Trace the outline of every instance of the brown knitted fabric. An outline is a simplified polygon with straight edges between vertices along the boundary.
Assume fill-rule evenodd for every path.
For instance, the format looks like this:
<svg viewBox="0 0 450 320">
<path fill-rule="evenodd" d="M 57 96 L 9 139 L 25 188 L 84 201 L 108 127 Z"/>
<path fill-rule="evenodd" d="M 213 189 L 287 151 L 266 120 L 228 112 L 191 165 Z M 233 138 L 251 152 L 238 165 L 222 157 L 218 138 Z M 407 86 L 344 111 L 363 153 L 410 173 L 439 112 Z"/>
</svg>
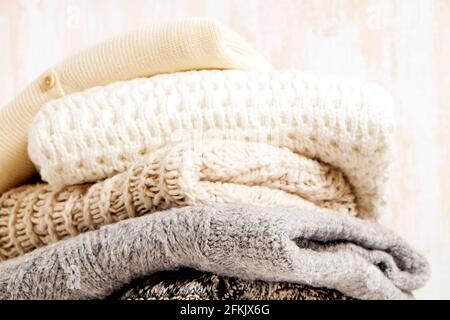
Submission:
<svg viewBox="0 0 450 320">
<path fill-rule="evenodd" d="M 75 236 L 83 232 L 122 220 L 173 207 L 221 202 L 283 207 L 306 207 L 317 206 L 334 210 L 336 212 L 356 215 L 357 211 L 352 190 L 341 172 L 326 165 L 291 152 L 287 149 L 256 143 L 212 141 L 183 143 L 159 150 L 144 161 L 137 163 L 128 170 L 103 181 L 92 184 L 56 188 L 45 184 L 29 185 L 12 190 L 0 196 L 0 261 L 18 256 L 42 246 Z"/>
<path fill-rule="evenodd" d="M 218 275 L 186 268 L 175 271 L 165 271 L 156 273 L 144 279 L 139 279 L 133 282 L 128 286 L 110 297 L 110 299 L 133 300 L 352 300 L 352 298 L 346 296 L 336 290 L 324 288 L 316 288 L 300 284 L 284 282 L 267 282 L 258 280 L 252 281 Z"/>
</svg>

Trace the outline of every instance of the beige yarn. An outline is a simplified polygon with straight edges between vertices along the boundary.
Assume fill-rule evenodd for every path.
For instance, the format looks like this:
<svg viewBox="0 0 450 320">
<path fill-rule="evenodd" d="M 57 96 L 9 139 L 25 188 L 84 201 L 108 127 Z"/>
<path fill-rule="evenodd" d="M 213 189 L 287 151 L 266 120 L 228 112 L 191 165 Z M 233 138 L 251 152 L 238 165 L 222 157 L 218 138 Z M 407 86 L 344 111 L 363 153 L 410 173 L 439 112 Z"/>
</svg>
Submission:
<svg viewBox="0 0 450 320">
<path fill-rule="evenodd" d="M 43 179 L 51 184 L 64 185 L 96 181 L 126 170 L 136 162 L 168 143 L 207 138 L 263 142 L 283 147 L 337 167 L 344 173 L 353 187 L 356 196 L 360 217 L 375 218 L 385 210 L 386 183 L 390 158 L 392 123 L 392 100 L 389 94 L 377 85 L 360 83 L 349 79 L 324 76 L 316 76 L 296 71 L 247 72 L 235 70 L 176 73 L 132 80 L 95 88 L 50 102 L 42 108 L 31 125 L 29 133 L 29 155 L 39 170 Z"/>
<path fill-rule="evenodd" d="M 203 142 L 181 143 L 158 150 L 144 160 L 130 167 L 127 171 L 95 184 L 72 186 L 56 189 L 46 184 L 30 185 L 11 190 L 0 197 L 0 260 L 11 258 L 25 253 L 42 246 L 75 236 L 83 232 L 122 220 L 173 207 L 212 203 L 236 203 L 280 207 L 316 207 L 329 208 L 335 212 L 356 215 L 355 200 L 351 189 L 341 172 L 329 166 L 294 153 L 285 148 L 278 148 L 267 144 L 243 142 L 205 141 Z"/>
</svg>

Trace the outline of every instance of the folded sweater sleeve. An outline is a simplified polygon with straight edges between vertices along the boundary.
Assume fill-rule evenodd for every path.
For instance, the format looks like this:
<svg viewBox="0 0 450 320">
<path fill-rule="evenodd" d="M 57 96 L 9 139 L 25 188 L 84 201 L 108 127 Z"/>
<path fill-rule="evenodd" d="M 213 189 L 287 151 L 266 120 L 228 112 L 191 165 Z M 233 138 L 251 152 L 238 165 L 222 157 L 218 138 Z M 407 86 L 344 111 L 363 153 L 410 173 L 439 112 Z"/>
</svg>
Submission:
<svg viewBox="0 0 450 320">
<path fill-rule="evenodd" d="M 217 205 L 213 206 L 196 206 L 160 212 L 153 215 L 123 221 L 35 251 L 21 257 L 0 263 L 0 299 L 81 299 L 104 298 L 134 279 L 159 271 L 188 267 L 204 271 L 250 280 L 283 281 L 335 289 L 348 296 L 363 299 L 404 299 L 412 297 L 410 291 L 423 286 L 429 275 L 429 267 L 425 259 L 392 233 L 373 223 L 348 216 L 302 210 L 242 206 Z"/>
</svg>

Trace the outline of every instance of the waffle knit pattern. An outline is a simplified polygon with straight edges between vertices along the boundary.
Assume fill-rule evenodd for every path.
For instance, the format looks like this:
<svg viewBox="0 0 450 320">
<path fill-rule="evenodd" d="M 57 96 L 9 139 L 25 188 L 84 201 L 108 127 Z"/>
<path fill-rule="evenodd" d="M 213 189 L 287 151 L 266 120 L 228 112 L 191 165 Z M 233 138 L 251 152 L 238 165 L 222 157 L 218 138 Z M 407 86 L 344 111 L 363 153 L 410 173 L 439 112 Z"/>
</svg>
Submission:
<svg viewBox="0 0 450 320">
<path fill-rule="evenodd" d="M 0 260 L 12 258 L 53 242 L 72 237 L 88 230 L 92 230 L 125 219 L 173 207 L 212 203 L 236 203 L 266 206 L 295 207 L 309 208 L 318 207 L 331 209 L 335 212 L 356 215 L 356 207 L 351 188 L 340 171 L 318 162 L 293 153 L 287 149 L 260 143 L 213 141 L 181 143 L 158 150 L 147 158 L 130 167 L 127 171 L 106 180 L 97 183 L 57 188 L 45 184 L 31 185 L 11 190 L 0 197 Z"/>
<path fill-rule="evenodd" d="M 51 102 L 42 108 L 31 125 L 29 135 L 29 155 L 39 169 L 44 180 L 54 185 L 67 185 L 99 180 L 124 171 L 134 163 L 168 143 L 192 139 L 215 138 L 264 142 L 283 147 L 339 168 L 347 177 L 354 189 L 361 217 L 377 217 L 384 209 L 391 143 L 392 121 L 391 113 L 392 101 L 389 95 L 376 85 L 359 83 L 351 80 L 332 77 L 318 77 L 294 71 L 270 72 L 227 71 L 198 71 L 156 76 L 115 83 L 104 87 L 98 87 Z"/>
<path fill-rule="evenodd" d="M 324 287 L 337 290 L 347 296 L 363 299 L 403 299 L 412 298 L 411 291 L 423 286 L 429 276 L 429 266 L 422 256 L 414 251 L 401 239 L 378 224 L 346 215 L 336 215 L 322 211 L 223 205 L 209 206 L 192 206 L 165 211 L 119 222 L 34 251 L 26 255 L 0 263 L 0 299 L 82 299 L 105 298 L 134 279 L 160 271 L 188 267 L 208 272 L 250 280 L 279 281 L 305 284 L 314 287 Z"/>
<path fill-rule="evenodd" d="M 111 296 L 110 299 L 131 300 L 350 300 L 352 299 L 335 290 L 324 288 L 315 288 L 305 285 L 295 283 L 281 282 L 270 282 L 258 280 L 251 281 L 232 277 L 228 277 L 187 268 L 183 268 L 175 271 L 166 271 L 158 272 L 144 279 L 137 279 L 123 289 Z"/>
<path fill-rule="evenodd" d="M 266 69 L 270 67 L 263 57 L 259 54 L 241 37 L 217 22 L 201 18 L 151 25 L 106 41 L 84 51 L 49 69 L 20 93 L 14 100 L 0 110 L 0 193 L 19 185 L 34 175 L 36 171 L 27 154 L 27 135 L 29 123 L 42 105 L 51 100 L 92 87 L 118 81 L 164 73 L 200 69 Z M 54 83 L 47 87 L 46 80 L 50 76 Z"/>
</svg>

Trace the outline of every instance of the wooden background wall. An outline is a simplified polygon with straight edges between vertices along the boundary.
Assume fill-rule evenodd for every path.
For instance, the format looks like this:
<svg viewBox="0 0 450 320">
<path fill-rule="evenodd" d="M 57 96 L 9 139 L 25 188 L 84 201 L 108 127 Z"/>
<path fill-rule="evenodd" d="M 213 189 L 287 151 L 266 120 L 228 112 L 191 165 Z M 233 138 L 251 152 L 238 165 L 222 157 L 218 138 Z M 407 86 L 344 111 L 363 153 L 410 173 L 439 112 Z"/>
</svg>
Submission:
<svg viewBox="0 0 450 320">
<path fill-rule="evenodd" d="M 278 68 L 295 68 L 321 73 L 336 73 L 381 83 L 392 93 L 397 103 L 396 112 L 398 123 L 396 138 L 398 144 L 392 182 L 391 213 L 382 222 L 398 232 L 426 255 L 432 264 L 433 272 L 431 282 L 416 294 L 418 298 L 450 298 L 450 51 L 450 0 L 243 0 L 158 0 L 0 0 L 0 106 L 12 99 L 16 93 L 48 67 L 75 52 L 98 41 L 149 22 L 188 16 L 207 16 L 216 18 L 243 35 Z"/>
</svg>

